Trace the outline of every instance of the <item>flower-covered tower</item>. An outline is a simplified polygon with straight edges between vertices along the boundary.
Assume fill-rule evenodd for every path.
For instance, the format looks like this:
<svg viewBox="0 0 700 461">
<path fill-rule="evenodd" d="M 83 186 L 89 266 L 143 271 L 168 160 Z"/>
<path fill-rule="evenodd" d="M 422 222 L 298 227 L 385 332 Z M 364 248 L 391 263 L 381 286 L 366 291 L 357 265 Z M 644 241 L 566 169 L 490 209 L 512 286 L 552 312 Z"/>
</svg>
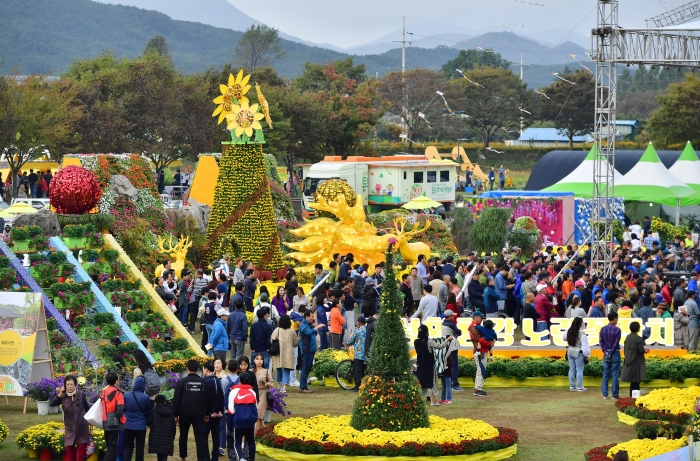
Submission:
<svg viewBox="0 0 700 461">
<path fill-rule="evenodd" d="M 280 244 L 274 217 L 274 212 L 264 160 L 262 145 L 265 141 L 260 121 L 265 119 L 271 128 L 268 104 L 258 86 L 257 90 L 259 103 L 251 105 L 246 95 L 251 88 L 249 84 L 250 75 L 245 76 L 242 69 L 236 77 L 230 74 L 227 85 L 219 85 L 222 95 L 213 100 L 218 105 L 213 114 L 218 117 L 218 124 L 227 119 L 232 141 L 223 142 L 222 154 L 219 164 L 220 171 L 215 188 L 214 203 L 207 230 L 207 247 L 206 258 L 210 261 L 219 259 L 223 253 L 235 254 L 247 261 L 253 262 L 258 268 L 275 269 L 283 267 Z"/>
</svg>

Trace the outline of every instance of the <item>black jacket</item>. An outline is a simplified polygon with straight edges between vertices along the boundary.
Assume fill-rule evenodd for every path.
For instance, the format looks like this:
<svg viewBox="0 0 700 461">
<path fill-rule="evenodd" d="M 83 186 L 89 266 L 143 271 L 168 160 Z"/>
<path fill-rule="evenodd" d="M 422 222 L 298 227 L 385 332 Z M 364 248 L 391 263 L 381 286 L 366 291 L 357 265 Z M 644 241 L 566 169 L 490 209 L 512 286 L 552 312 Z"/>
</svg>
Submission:
<svg viewBox="0 0 700 461">
<path fill-rule="evenodd" d="M 176 430 L 176 424 L 172 408 L 168 405 L 156 405 L 152 411 L 153 420 L 150 426 L 150 431 L 148 445 L 148 453 L 155 454 L 161 454 L 171 456 L 174 454 L 174 441 Z"/>
<path fill-rule="evenodd" d="M 205 383 L 203 379 L 195 373 L 191 373 L 176 384 L 173 402 L 173 415 L 176 417 L 184 416 L 185 417 L 202 417 L 207 414 L 207 410 L 209 406 L 207 395 L 205 391 Z"/>
<path fill-rule="evenodd" d="M 529 318 L 533 320 L 533 322 L 537 322 L 537 321 L 540 317 L 539 313 L 536 311 L 533 304 L 525 303 L 523 309 L 523 317 L 525 318 Z"/>
<path fill-rule="evenodd" d="M 413 297 L 411 289 L 411 287 L 402 282 L 401 284 L 400 282 L 400 292 L 404 294 L 405 298 L 404 299 L 404 309 L 409 310 L 413 308 Z"/>
<path fill-rule="evenodd" d="M 473 278 L 468 285 L 468 295 L 470 303 L 473 305 L 473 309 L 480 308 L 483 310 L 484 304 L 483 292 L 483 288 L 479 282 L 477 278 Z"/>
<path fill-rule="evenodd" d="M 366 325 L 365 330 L 366 334 L 365 339 L 365 347 L 364 351 L 365 357 L 365 361 L 368 361 L 371 347 L 374 338 L 376 325 L 376 318 L 372 316 L 367 318 L 366 319 Z"/>
<path fill-rule="evenodd" d="M 268 351 L 270 347 L 272 328 L 267 322 L 259 320 L 252 324 L 250 331 L 250 347 L 251 351 L 258 352 Z"/>
<path fill-rule="evenodd" d="M 363 289 L 362 296 L 362 314 L 366 317 L 372 317 L 378 308 L 377 303 L 379 296 L 376 289 L 373 285 L 365 285 Z"/>
<path fill-rule="evenodd" d="M 170 293 L 166 293 L 163 287 L 159 285 L 158 285 L 155 290 L 156 292 L 161 298 L 164 302 L 168 303 L 176 298 L 174 295 Z"/>
<path fill-rule="evenodd" d="M 209 408 L 207 414 L 216 414 L 224 412 L 224 398 L 221 383 L 221 379 L 212 374 L 204 379 L 206 386 L 207 402 L 208 400 Z"/>
</svg>

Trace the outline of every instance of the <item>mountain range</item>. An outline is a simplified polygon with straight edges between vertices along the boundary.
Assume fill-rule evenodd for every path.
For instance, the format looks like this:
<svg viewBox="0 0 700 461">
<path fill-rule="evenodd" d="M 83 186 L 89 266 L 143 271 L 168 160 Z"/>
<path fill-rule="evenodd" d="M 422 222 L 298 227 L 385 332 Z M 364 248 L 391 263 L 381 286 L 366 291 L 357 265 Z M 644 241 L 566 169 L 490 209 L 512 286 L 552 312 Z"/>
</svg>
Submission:
<svg viewBox="0 0 700 461">
<path fill-rule="evenodd" d="M 22 73 L 64 72 L 76 59 L 92 58 L 110 49 L 117 57 L 134 57 L 140 55 L 151 37 L 157 34 L 165 36 L 175 67 L 186 73 L 203 71 L 212 67 L 218 68 L 230 61 L 233 50 L 244 29 L 259 22 L 243 13 L 225 0 L 116 0 L 120 6 L 89 0 L 3 0 L 0 5 L 0 72 L 7 74 L 11 68 Z M 551 66 L 559 67 L 572 61 L 570 54 L 585 56 L 585 49 L 568 40 L 554 48 L 541 41 L 528 39 L 511 32 L 493 32 L 472 36 L 461 30 L 453 34 L 440 34 L 415 41 L 406 51 L 407 68 L 440 69 L 444 63 L 456 57 L 460 50 L 480 46 L 485 49 L 492 48 L 508 60 L 519 63 L 521 49 L 526 63 L 538 63 L 525 71 L 525 80 L 538 86 L 552 82 L 551 73 L 545 72 Z M 330 44 L 313 44 L 282 33 L 281 43 L 287 54 L 273 65 L 281 76 L 292 77 L 300 74 L 306 62 L 322 63 L 354 56 L 356 63 L 365 63 L 368 75 L 384 74 L 401 68 L 401 51 L 394 42 L 388 50 L 382 37 L 361 47 L 343 51 Z M 561 41 L 560 34 L 552 32 L 551 36 Z M 376 53 L 364 54 L 378 46 Z M 128 3 L 141 7 L 121 5 Z M 432 30 L 423 30 L 427 35 Z"/>
</svg>

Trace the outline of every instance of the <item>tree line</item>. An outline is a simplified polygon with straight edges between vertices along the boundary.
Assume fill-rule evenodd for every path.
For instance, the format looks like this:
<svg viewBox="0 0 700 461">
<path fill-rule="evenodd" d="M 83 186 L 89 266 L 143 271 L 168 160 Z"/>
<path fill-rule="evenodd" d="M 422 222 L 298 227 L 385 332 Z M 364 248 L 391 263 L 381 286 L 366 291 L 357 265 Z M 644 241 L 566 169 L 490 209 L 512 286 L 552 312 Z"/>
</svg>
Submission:
<svg viewBox="0 0 700 461">
<path fill-rule="evenodd" d="M 187 76 L 174 68 L 164 37 L 154 37 L 138 59 L 118 59 L 109 52 L 92 59 L 76 61 L 56 82 L 38 74 L 24 79 L 7 76 L 0 78 L 0 149 L 13 172 L 18 172 L 27 161 L 47 155 L 56 162 L 68 153 L 139 153 L 152 160 L 158 172 L 180 158 L 194 160 L 199 153 L 220 151 L 220 143 L 230 138 L 228 131 L 211 116 L 221 83 L 242 67 L 251 72 L 251 83 L 259 83 L 269 103 L 273 129 L 266 131 L 266 150 L 290 168 L 299 161 L 318 162 L 326 155 L 375 155 L 373 140 L 406 138 L 409 152 L 414 141 L 472 139 L 481 141 L 486 148 L 492 142 L 515 138 L 520 128 L 534 125 L 554 127 L 570 139 L 592 132 L 595 91 L 593 78 L 589 71 L 564 69 L 554 83 L 542 89 L 531 89 L 507 67 L 511 64 L 489 50 L 467 50 L 444 65 L 441 71 L 418 69 L 390 73 L 380 79 L 368 78 L 365 66 L 348 58 L 323 65 L 307 63 L 299 77 L 291 80 L 281 78 L 271 66 L 281 55 L 276 30 L 257 25 L 246 32 L 233 55 L 233 61 L 221 68 Z M 668 96 L 650 119 L 650 131 L 658 133 L 665 122 L 664 108 L 688 104 L 691 99 L 674 100 Z M 686 129 L 681 133 L 663 135 L 663 142 L 673 143 L 688 134 Z M 247 94 L 251 102 L 258 102 L 255 90 Z M 694 82 L 690 76 L 679 88 Z"/>
</svg>

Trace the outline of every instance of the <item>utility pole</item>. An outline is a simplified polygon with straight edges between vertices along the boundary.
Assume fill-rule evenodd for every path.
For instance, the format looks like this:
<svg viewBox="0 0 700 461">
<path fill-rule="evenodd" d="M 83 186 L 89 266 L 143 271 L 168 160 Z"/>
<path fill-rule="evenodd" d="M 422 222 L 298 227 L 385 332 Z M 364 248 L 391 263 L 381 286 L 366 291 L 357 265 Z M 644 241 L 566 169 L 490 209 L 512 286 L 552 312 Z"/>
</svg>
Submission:
<svg viewBox="0 0 700 461">
<path fill-rule="evenodd" d="M 529 65 L 524 65 L 523 58 L 523 54 L 521 51 L 521 56 L 520 63 L 519 68 L 520 66 L 520 78 L 522 83 L 524 80 L 524 69 L 525 67 L 529 67 Z M 524 130 L 524 117 L 521 117 L 520 130 L 520 134 L 522 137 Z"/>
<path fill-rule="evenodd" d="M 406 135 L 406 141 L 410 143 L 408 136 L 408 98 L 404 84 L 404 104 L 402 109 L 403 115 L 403 119 L 402 123 L 404 132 Z M 405 17 L 403 17 L 402 28 L 401 34 L 403 39 L 399 42 L 402 44 L 402 64 L 401 68 L 402 76 L 405 72 L 406 68 L 406 38 Z M 402 77 L 402 84 L 404 81 Z M 407 34 L 412 35 L 410 32 Z M 410 40 L 408 43 L 411 44 Z"/>
<path fill-rule="evenodd" d="M 376 152 L 378 148 L 377 133 L 377 123 L 375 123 L 374 130 L 374 148 L 375 152 Z M 379 76 L 379 73 L 378 70 L 375 74 L 375 78 L 378 83 Z"/>
</svg>

